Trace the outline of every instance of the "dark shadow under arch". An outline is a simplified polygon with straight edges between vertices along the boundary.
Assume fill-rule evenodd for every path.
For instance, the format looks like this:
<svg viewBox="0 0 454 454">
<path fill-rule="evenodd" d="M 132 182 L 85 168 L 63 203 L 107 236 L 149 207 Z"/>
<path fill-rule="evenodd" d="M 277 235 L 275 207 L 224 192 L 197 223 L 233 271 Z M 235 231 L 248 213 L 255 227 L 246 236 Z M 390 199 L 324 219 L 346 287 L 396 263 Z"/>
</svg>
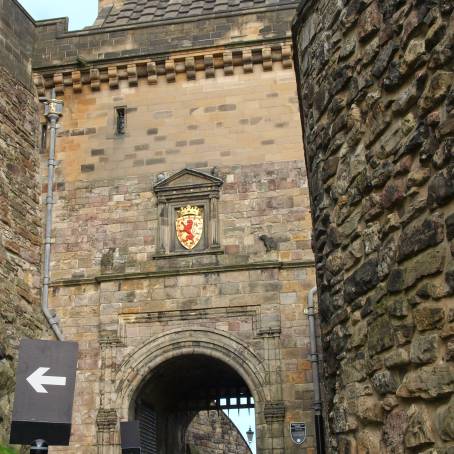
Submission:
<svg viewBox="0 0 454 454">
<path fill-rule="evenodd" d="M 233 402 L 238 403 L 251 397 L 251 392 L 242 377 L 228 364 L 218 359 L 205 355 L 195 353 L 172 357 L 155 368 L 147 377 L 138 389 L 132 402 L 131 412 L 137 420 L 142 422 L 142 437 L 144 454 L 186 454 L 186 431 L 195 416 L 201 411 L 216 407 L 216 400 L 222 398 L 232 399 Z"/>
</svg>

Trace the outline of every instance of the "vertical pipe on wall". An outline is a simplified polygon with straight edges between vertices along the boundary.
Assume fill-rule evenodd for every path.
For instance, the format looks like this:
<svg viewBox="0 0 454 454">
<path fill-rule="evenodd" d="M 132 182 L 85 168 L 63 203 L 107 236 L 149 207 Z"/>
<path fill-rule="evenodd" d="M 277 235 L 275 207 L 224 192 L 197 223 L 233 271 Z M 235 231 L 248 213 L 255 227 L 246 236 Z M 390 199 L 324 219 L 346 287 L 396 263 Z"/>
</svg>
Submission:
<svg viewBox="0 0 454 454">
<path fill-rule="evenodd" d="M 309 322 L 311 357 L 314 392 L 314 399 L 313 403 L 316 440 L 317 454 L 325 454 L 325 445 L 324 426 L 322 410 L 319 369 L 319 359 L 317 351 L 316 329 L 315 318 L 316 312 L 314 306 L 314 298 L 317 288 L 313 287 L 308 294 L 308 314 Z M 302 82 L 301 78 L 299 56 L 298 37 L 303 26 L 301 18 L 306 2 L 302 0 L 298 6 L 292 26 L 293 60 L 297 85 L 297 89 L 302 128 L 304 128 L 303 113 L 304 113 L 303 104 Z M 309 190 L 311 191 L 310 168 L 310 164 L 308 156 L 304 153 L 305 162 L 308 173 Z M 313 221 L 314 206 L 311 198 L 311 209 Z M 305 138 L 303 133 L 303 144 Z"/>
<path fill-rule="evenodd" d="M 317 352 L 316 325 L 315 321 L 316 311 L 314 305 L 314 296 L 318 288 L 314 287 L 308 292 L 307 303 L 307 311 L 309 322 L 310 352 L 310 360 L 312 364 L 312 370 L 314 393 L 313 405 L 314 413 L 317 450 L 317 454 L 325 454 L 325 443 L 321 396 L 319 369 L 319 356 Z"/>
<path fill-rule="evenodd" d="M 57 128 L 57 122 L 62 114 L 63 102 L 59 100 L 55 99 L 55 90 L 52 90 L 51 100 L 43 99 L 45 106 L 45 114 L 50 130 L 50 143 L 48 165 L 48 170 L 46 206 L 45 232 L 44 247 L 44 258 L 43 281 L 41 300 L 42 310 L 58 340 L 63 340 L 63 335 L 58 323 L 57 315 L 51 311 L 48 306 L 48 300 L 50 277 L 51 232 L 52 228 L 53 198 L 53 185 L 55 169 L 55 152 Z"/>
</svg>

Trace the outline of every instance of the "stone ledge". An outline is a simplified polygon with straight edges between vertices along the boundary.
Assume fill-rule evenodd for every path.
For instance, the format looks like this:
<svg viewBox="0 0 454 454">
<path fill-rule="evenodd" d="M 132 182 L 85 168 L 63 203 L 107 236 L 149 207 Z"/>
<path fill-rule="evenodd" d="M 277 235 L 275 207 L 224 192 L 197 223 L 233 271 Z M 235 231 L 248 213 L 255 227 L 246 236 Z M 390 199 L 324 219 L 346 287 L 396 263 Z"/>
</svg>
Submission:
<svg viewBox="0 0 454 454">
<path fill-rule="evenodd" d="M 208 249 L 208 250 L 189 252 L 173 252 L 165 254 L 157 254 L 153 256 L 153 260 L 167 259 L 178 258 L 198 256 L 209 255 L 220 255 L 224 254 L 224 249 L 211 249 L 213 250 Z"/>
<path fill-rule="evenodd" d="M 214 266 L 198 267 L 187 269 L 172 269 L 146 272 L 124 273 L 118 274 L 100 275 L 89 278 L 79 278 L 58 280 L 51 283 L 50 287 L 62 287 L 93 284 L 95 285 L 103 282 L 107 282 L 123 280 L 140 279 L 145 279 L 176 276 L 183 275 L 190 275 L 206 273 L 214 273 L 238 271 L 256 270 L 265 269 L 280 269 L 303 268 L 311 268 L 315 266 L 314 260 L 302 260 L 289 262 L 275 261 L 249 263 L 230 265 L 218 265 Z"/>
</svg>

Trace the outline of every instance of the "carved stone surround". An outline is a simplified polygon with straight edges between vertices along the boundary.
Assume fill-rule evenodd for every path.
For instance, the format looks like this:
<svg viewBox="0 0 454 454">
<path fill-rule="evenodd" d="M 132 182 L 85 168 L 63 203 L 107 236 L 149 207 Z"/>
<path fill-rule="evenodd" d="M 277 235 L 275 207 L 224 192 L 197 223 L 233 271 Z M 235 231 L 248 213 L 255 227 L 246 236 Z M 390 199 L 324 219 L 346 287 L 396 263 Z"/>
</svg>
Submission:
<svg viewBox="0 0 454 454">
<path fill-rule="evenodd" d="M 218 206 L 220 191 L 223 181 L 219 178 L 191 169 L 185 169 L 156 184 L 153 189 L 157 196 L 158 214 L 157 248 L 155 258 L 159 258 L 178 255 L 193 255 L 198 253 L 221 252 L 219 229 L 219 213 Z M 175 246 L 176 236 L 174 224 L 175 209 L 186 204 L 193 204 L 204 207 L 204 237 L 202 248 L 192 251 L 178 251 Z"/>
</svg>

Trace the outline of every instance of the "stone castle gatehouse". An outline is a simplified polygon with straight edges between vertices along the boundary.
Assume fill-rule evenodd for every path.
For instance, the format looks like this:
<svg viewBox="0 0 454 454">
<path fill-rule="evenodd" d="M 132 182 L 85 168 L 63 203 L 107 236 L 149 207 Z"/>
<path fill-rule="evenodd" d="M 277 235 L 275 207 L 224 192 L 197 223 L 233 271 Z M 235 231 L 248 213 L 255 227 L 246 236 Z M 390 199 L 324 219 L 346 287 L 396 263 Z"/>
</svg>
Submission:
<svg viewBox="0 0 454 454">
<path fill-rule="evenodd" d="M 119 422 L 139 419 L 142 428 L 141 442 L 144 453 L 189 454 L 250 453 L 247 443 L 220 409 L 246 408 L 254 411 L 259 454 L 314 453 L 319 409 L 317 369 L 311 374 L 309 327 L 305 299 L 311 304 L 316 280 L 318 288 L 323 361 L 324 407 L 329 452 L 344 454 L 407 453 L 452 454 L 454 443 L 453 183 L 453 3 L 448 1 L 388 0 L 301 1 L 298 8 L 292 0 L 101 0 L 97 22 L 83 30 L 69 32 L 66 19 L 35 21 L 13 0 L 2 0 L 0 10 L 0 440 L 7 440 L 14 386 L 14 370 L 19 338 L 52 336 L 40 309 L 41 263 L 42 238 L 51 250 L 50 313 L 46 313 L 58 335 L 55 314 L 66 339 L 78 341 L 80 349 L 71 446 L 50 452 L 120 453 Z M 56 161 L 52 160 L 48 125 L 36 97 L 56 95 L 64 104 L 58 131 Z M 292 441 L 289 429 L 292 422 L 306 423 L 307 436 L 300 446 Z M 53 208 L 51 233 L 43 235 L 44 203 Z M 55 167 L 55 182 L 47 185 L 47 171 Z"/>
<path fill-rule="evenodd" d="M 307 315 L 303 314 L 306 297 L 315 282 L 310 238 L 311 224 L 295 77 L 292 62 L 291 24 L 296 3 L 258 0 L 230 2 L 174 2 L 134 1 L 100 2 L 98 19 L 92 27 L 69 33 L 65 18 L 35 22 L 32 62 L 35 86 L 40 96 L 49 96 L 52 89 L 64 105 L 57 137 L 52 239 L 50 306 L 57 314 L 65 339 L 78 341 L 80 347 L 71 447 L 52 448 L 52 452 L 119 453 L 119 422 L 138 418 L 147 428 L 143 436 L 144 453 L 184 454 L 198 436 L 187 430 L 195 416 L 226 397 L 234 408 L 251 408 L 255 413 L 258 452 L 265 454 L 302 452 L 290 438 L 289 425 L 291 421 L 306 421 L 309 433 L 302 450 L 310 453 L 313 446 L 312 384 Z M 43 193 L 47 192 L 48 133 L 42 116 L 41 176 Z"/>
</svg>

